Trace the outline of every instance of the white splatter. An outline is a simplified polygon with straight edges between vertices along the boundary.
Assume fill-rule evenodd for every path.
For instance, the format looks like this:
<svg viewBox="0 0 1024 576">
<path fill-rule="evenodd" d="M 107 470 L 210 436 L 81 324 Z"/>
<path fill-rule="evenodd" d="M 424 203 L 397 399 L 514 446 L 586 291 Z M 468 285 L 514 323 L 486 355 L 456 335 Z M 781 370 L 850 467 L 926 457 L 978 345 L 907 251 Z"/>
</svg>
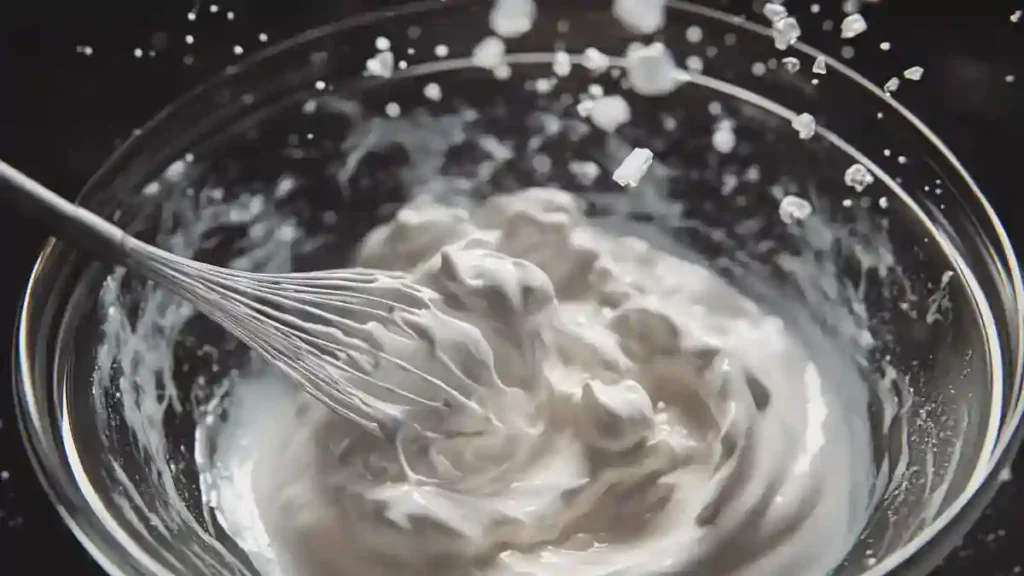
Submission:
<svg viewBox="0 0 1024 576">
<path fill-rule="evenodd" d="M 393 53 L 389 51 L 383 51 L 366 60 L 365 67 L 365 75 L 386 78 L 392 77 L 395 67 L 395 58 Z"/>
<path fill-rule="evenodd" d="M 536 19 L 537 7 L 534 0 L 494 0 L 489 16 L 489 24 L 492 31 L 499 36 L 507 38 L 518 38 L 531 30 Z"/>
<path fill-rule="evenodd" d="M 427 99 L 432 101 L 437 102 L 441 100 L 443 96 L 441 87 L 436 83 L 432 82 L 425 85 L 424 90 L 424 95 Z"/>
<path fill-rule="evenodd" d="M 637 34 L 652 34 L 660 30 L 664 27 L 666 16 L 665 0 L 615 0 L 613 4 L 613 16 L 628 30 Z"/>
<path fill-rule="evenodd" d="M 800 139 L 808 139 L 812 138 L 816 130 L 816 119 L 810 113 L 802 113 L 792 120 L 791 126 L 798 132 Z"/>
<path fill-rule="evenodd" d="M 858 13 L 854 13 L 844 18 L 840 26 L 840 34 L 842 39 L 850 39 L 855 37 L 867 30 L 867 25 L 866 21 L 862 15 Z"/>
<path fill-rule="evenodd" d="M 654 156 L 650 149 L 643 148 L 635 148 L 624 160 L 613 174 L 613 180 L 621 186 L 633 188 L 637 186 L 652 164 Z"/>
<path fill-rule="evenodd" d="M 552 68 L 556 76 L 561 77 L 567 77 L 571 73 L 572 67 L 572 63 L 570 55 L 565 50 L 559 50 L 554 53 Z"/>
<path fill-rule="evenodd" d="M 595 126 L 603 131 L 610 133 L 615 131 L 621 126 L 627 123 L 631 120 L 631 109 L 627 101 L 620 95 L 611 95 L 593 100 L 593 105 L 590 109 L 590 120 Z"/>
<path fill-rule="evenodd" d="M 505 63 L 506 51 L 506 47 L 504 42 L 500 37 L 494 36 L 487 36 L 480 41 L 473 49 L 471 59 L 474 64 L 482 68 L 493 70 Z"/>
<path fill-rule="evenodd" d="M 914 66 L 905 70 L 903 73 L 903 77 L 909 80 L 916 81 L 920 80 L 923 76 L 924 71 L 922 67 L 918 66 Z"/>
<path fill-rule="evenodd" d="M 792 17 L 786 17 L 772 23 L 772 31 L 775 47 L 780 50 L 784 50 L 796 43 L 801 35 L 801 29 L 796 19 Z"/>
<path fill-rule="evenodd" d="M 605 54 L 596 48 L 589 47 L 584 50 L 582 57 L 582 65 L 593 73 L 603 73 L 610 65 L 610 58 Z"/>
<path fill-rule="evenodd" d="M 813 213 L 813 207 L 806 199 L 793 195 L 788 195 L 783 197 L 779 205 L 778 211 L 780 218 L 784 223 L 789 224 L 804 220 Z"/>
<path fill-rule="evenodd" d="M 626 50 L 626 75 L 632 89 L 639 94 L 647 96 L 663 96 L 672 92 L 682 83 L 692 79 L 688 74 L 677 66 L 671 51 L 662 42 L 654 42 L 649 45 L 633 44 Z"/>
<path fill-rule="evenodd" d="M 717 123 L 713 132 L 711 142 L 714 149 L 720 153 L 725 154 L 731 153 L 735 148 L 737 141 L 732 120 L 722 120 Z"/>
<path fill-rule="evenodd" d="M 856 192 L 861 192 L 869 185 L 874 182 L 875 178 L 866 167 L 859 163 L 855 163 L 848 168 L 844 174 L 844 181 L 846 185 L 852 187 Z"/>
</svg>

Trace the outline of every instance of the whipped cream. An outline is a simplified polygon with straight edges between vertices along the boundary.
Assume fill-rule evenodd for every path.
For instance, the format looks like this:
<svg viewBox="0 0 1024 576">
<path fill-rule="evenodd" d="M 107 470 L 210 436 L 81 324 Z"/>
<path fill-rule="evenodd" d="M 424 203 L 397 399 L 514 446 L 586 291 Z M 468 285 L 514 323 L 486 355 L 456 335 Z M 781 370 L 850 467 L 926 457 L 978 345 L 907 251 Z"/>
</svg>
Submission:
<svg viewBox="0 0 1024 576">
<path fill-rule="evenodd" d="M 480 410 L 461 410 L 452 405 L 416 412 L 396 442 L 380 440 L 296 391 L 286 378 L 258 365 L 235 385 L 226 407 L 230 416 L 218 435 L 213 492 L 225 495 L 216 510 L 222 523 L 264 574 L 302 575 L 499 574 L 826 574 L 843 559 L 866 519 L 870 447 L 862 434 L 867 408 L 846 406 L 781 320 L 762 310 L 706 268 L 673 256 L 638 238 L 618 236 L 588 224 L 575 197 L 560 190 L 537 188 L 492 198 L 474 209 L 449 206 L 421 197 L 363 240 L 356 265 L 409 272 L 414 281 L 438 295 L 433 314 L 419 317 L 423 339 L 387 340 L 387 352 L 452 384 Z M 402 372 L 378 372 L 393 385 L 413 385 Z"/>
</svg>

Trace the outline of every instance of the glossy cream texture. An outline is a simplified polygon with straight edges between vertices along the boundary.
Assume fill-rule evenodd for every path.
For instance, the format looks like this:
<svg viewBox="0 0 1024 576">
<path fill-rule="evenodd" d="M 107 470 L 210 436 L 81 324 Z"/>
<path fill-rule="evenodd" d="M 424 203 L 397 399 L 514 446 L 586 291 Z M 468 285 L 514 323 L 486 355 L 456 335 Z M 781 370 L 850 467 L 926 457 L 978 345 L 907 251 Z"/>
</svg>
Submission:
<svg viewBox="0 0 1024 576">
<path fill-rule="evenodd" d="M 454 407 L 419 411 L 396 445 L 372 437 L 299 393 L 282 377 L 256 365 L 235 384 L 225 407 L 231 416 L 214 430 L 216 451 L 205 493 L 217 495 L 215 509 L 221 522 L 264 574 L 306 575 L 495 574 L 825 574 L 839 563 L 864 524 L 873 481 L 865 406 L 848 406 L 830 375 L 836 366 L 816 365 L 782 320 L 763 311 L 705 268 L 659 250 L 640 238 L 617 235 L 587 224 L 573 195 L 555 189 L 531 189 L 490 199 L 477 209 L 455 208 L 421 197 L 364 239 L 358 265 L 408 271 L 416 282 L 437 292 L 437 317 L 423 316 L 423 338 L 394 343 L 391 352 L 452 381 L 485 414 Z M 416 385 L 404 372 L 382 371 L 377 376 Z"/>
</svg>

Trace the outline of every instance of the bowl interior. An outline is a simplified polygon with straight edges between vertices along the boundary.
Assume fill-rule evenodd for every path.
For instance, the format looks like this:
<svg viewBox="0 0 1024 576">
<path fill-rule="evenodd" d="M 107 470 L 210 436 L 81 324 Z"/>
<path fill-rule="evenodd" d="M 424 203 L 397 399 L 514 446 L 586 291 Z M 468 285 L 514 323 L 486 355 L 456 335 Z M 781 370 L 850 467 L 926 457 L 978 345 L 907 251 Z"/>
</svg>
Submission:
<svg viewBox="0 0 1024 576">
<path fill-rule="evenodd" d="M 986 296 L 994 279 L 976 221 L 946 215 L 971 213 L 970 182 L 959 180 L 924 134 L 879 95 L 839 70 L 819 79 L 809 72 L 813 54 L 791 47 L 805 71 L 789 73 L 764 30 L 688 4 L 671 9 L 663 39 L 681 64 L 699 58 L 703 72 L 666 97 L 643 97 L 622 88 L 621 74 L 594 75 L 578 63 L 564 79 L 553 75 L 551 49 L 556 41 L 574 55 L 593 45 L 612 55 L 622 53 L 633 38 L 605 11 L 550 8 L 529 35 L 509 43 L 512 78 L 501 79 L 467 61 L 477 40 L 462 31 L 487 29 L 487 6 L 456 2 L 442 9 L 421 7 L 337 25 L 278 48 L 217 80 L 152 124 L 82 197 L 83 203 L 169 251 L 218 264 L 261 272 L 343 267 L 360 239 L 412 198 L 428 194 L 454 202 L 472 202 L 530 186 L 552 186 L 579 193 L 594 224 L 641 237 L 709 266 L 791 323 L 807 326 L 823 339 L 805 343 L 821 354 L 843 354 L 858 367 L 870 389 L 848 391 L 870 423 L 876 477 L 863 536 L 836 572 L 855 574 L 880 570 L 985 476 L 999 426 L 1013 407 L 1001 385 L 1006 362 L 995 342 L 1002 326 Z M 59 295 L 50 319 L 52 390 L 59 440 L 85 502 L 123 549 L 156 573 L 254 574 L 254 566 L 241 545 L 225 535 L 214 510 L 202 497 L 200 465 L 216 452 L 196 430 L 203 420 L 231 417 L 212 408 L 252 358 L 222 330 L 173 297 L 130 274 L 86 262 L 63 246 L 48 255 L 40 278 Z M 623 94 L 633 118 L 613 135 L 597 129 L 576 110 L 582 94 Z M 610 174 L 634 147 L 650 148 L 658 160 L 640 187 L 627 192 L 612 181 Z M 408 64 L 390 79 L 365 78 L 361 72 L 382 34 Z M 815 212 L 801 223 L 788 225 L 779 217 L 779 201 L 788 194 L 811 200 Z M 869 166 L 876 180 L 860 192 L 844 183 L 844 174 L 854 162 Z M 814 138 L 802 139 L 791 124 L 797 112 L 813 112 L 819 125 Z M 433 82 L 442 90 L 439 101 L 424 94 Z M 434 56 L 442 43 L 452 56 Z"/>
</svg>

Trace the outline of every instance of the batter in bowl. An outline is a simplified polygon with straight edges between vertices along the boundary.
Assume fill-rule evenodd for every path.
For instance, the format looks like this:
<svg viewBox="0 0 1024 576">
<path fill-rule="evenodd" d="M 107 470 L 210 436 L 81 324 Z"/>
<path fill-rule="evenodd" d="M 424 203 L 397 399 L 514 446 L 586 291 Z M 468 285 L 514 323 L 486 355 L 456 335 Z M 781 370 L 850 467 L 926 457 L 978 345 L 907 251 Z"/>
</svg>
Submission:
<svg viewBox="0 0 1024 576">
<path fill-rule="evenodd" d="M 826 574 L 840 562 L 863 526 L 872 481 L 866 407 L 844 405 L 829 372 L 841 367 L 816 365 L 784 322 L 761 309 L 707 269 L 657 249 L 642 239 L 619 236 L 587 224 L 573 195 L 556 189 L 537 188 L 494 197 L 475 209 L 451 207 L 422 196 L 364 239 L 356 265 L 410 272 L 416 282 L 435 291 L 449 323 L 421 318 L 422 338 L 387 338 L 380 343 L 400 358 L 452 383 L 485 410 L 481 414 L 452 407 L 418 413 L 414 425 L 394 442 L 376 439 L 299 392 L 283 377 L 256 366 L 235 386 L 226 406 L 231 416 L 218 434 L 211 492 L 223 496 L 216 509 L 222 523 L 263 573 L 290 576 L 440 574 Z M 404 385 L 400 376 L 380 366 L 376 377 Z M 443 327 L 457 320 L 460 333 Z"/>
</svg>

